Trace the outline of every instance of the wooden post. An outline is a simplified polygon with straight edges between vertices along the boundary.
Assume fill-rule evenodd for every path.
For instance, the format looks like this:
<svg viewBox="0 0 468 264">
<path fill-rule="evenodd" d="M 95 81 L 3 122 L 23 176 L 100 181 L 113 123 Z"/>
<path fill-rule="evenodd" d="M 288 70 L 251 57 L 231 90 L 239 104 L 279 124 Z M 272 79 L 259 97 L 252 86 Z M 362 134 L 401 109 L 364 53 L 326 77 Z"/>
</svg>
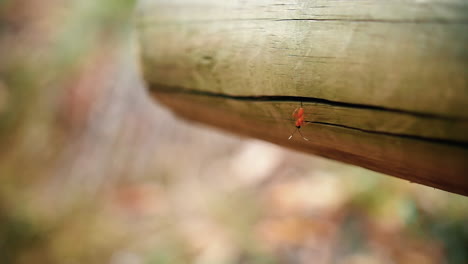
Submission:
<svg viewBox="0 0 468 264">
<path fill-rule="evenodd" d="M 439 1 L 434 0 L 420 1 L 336 1 L 262 0 L 258 1 L 176 0 L 153 0 L 142 3 L 141 18 L 138 23 L 144 75 L 153 96 L 183 117 L 207 123 L 230 131 L 263 139 L 288 147 L 357 165 L 430 186 L 468 196 L 468 3 L 463 0 Z M 310 141 L 299 138 L 287 139 L 295 127 L 290 114 L 301 102 L 304 106 L 307 125 L 300 130 Z"/>
</svg>

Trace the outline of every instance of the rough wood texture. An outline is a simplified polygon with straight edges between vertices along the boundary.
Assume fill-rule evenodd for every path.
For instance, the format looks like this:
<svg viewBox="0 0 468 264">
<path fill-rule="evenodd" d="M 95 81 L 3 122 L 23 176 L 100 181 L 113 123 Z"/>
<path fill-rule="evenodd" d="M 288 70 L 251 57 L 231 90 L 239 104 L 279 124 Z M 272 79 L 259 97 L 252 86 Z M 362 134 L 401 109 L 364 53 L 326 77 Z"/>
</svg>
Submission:
<svg viewBox="0 0 468 264">
<path fill-rule="evenodd" d="M 461 194 L 468 194 L 468 2 L 461 0 L 443 1 L 274 1 L 155 0 L 144 2 L 139 25 L 144 75 L 154 95 L 182 116 L 312 153 L 358 165 L 399 177 Z M 308 124 L 302 132 L 312 141 L 286 140 L 294 127 L 289 114 L 303 101 L 305 106 Z"/>
</svg>

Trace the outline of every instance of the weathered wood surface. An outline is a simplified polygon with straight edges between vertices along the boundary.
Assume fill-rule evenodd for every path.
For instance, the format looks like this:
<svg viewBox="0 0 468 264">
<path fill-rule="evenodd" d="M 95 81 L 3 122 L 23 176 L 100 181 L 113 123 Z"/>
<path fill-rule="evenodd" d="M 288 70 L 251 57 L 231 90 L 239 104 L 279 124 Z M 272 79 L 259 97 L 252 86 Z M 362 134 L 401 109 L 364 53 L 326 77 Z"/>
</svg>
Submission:
<svg viewBox="0 0 468 264">
<path fill-rule="evenodd" d="M 170 1 L 154 0 L 143 3 L 139 25 L 144 75 L 155 97 L 183 116 L 240 133 L 264 139 L 289 147 L 358 165 L 423 184 L 467 195 L 468 189 L 468 1 L 454 1 L 246 1 L 182 0 Z M 289 115 L 303 101 L 308 125 L 302 131 L 312 141 L 286 140 L 294 127 Z"/>
</svg>

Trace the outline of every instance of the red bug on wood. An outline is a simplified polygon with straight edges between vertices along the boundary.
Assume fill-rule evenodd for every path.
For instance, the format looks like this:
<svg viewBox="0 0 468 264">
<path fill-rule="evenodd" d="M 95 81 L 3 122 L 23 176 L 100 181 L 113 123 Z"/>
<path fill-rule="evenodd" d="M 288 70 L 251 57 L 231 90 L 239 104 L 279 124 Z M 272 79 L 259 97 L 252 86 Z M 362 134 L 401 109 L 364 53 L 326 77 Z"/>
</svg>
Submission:
<svg viewBox="0 0 468 264">
<path fill-rule="evenodd" d="M 304 114 L 304 110 L 302 106 L 302 101 L 300 107 L 295 109 L 292 115 L 295 119 L 295 122 L 296 130 L 294 130 L 288 139 L 289 140 L 292 138 L 295 133 L 296 132 L 298 131 L 301 136 L 304 140 L 309 141 L 309 139 L 305 138 L 301 132 L 300 129 L 304 124 L 305 120 Z"/>
</svg>

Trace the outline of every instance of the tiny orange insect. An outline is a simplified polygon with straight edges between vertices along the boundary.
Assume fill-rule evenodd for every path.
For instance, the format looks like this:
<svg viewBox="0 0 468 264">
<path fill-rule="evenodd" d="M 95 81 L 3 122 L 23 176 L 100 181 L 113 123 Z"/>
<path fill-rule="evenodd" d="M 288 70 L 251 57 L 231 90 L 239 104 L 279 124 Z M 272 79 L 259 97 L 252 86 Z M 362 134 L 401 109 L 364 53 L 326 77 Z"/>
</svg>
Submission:
<svg viewBox="0 0 468 264">
<path fill-rule="evenodd" d="M 301 101 L 301 105 L 300 107 L 295 109 L 292 115 L 295 120 L 295 122 L 296 130 L 293 131 L 288 139 L 289 140 L 292 138 L 296 131 L 298 131 L 301 136 L 304 140 L 309 141 L 309 139 L 305 138 L 301 132 L 300 129 L 304 124 L 305 120 L 304 111 L 304 109 Z"/>
</svg>

